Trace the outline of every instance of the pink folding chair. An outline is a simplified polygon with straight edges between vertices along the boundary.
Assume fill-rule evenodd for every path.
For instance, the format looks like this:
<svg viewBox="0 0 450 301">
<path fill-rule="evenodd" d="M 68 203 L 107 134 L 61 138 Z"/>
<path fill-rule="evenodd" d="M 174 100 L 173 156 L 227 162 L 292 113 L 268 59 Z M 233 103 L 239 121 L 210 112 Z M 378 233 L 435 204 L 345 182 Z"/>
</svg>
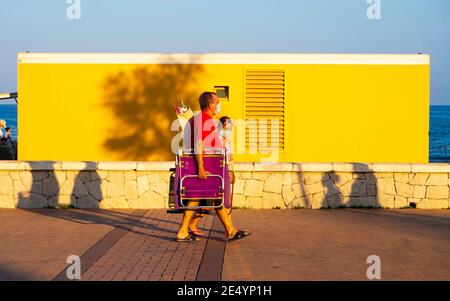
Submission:
<svg viewBox="0 0 450 301">
<path fill-rule="evenodd" d="M 176 157 L 175 176 L 173 189 L 174 205 L 176 210 L 183 209 L 214 209 L 222 207 L 231 208 L 230 193 L 230 182 L 226 149 L 221 148 L 215 149 L 205 149 L 203 158 L 205 169 L 208 172 L 207 179 L 198 179 L 198 166 L 195 154 L 192 150 L 180 150 Z M 188 206 L 188 201 L 217 200 L 213 205 Z"/>
</svg>

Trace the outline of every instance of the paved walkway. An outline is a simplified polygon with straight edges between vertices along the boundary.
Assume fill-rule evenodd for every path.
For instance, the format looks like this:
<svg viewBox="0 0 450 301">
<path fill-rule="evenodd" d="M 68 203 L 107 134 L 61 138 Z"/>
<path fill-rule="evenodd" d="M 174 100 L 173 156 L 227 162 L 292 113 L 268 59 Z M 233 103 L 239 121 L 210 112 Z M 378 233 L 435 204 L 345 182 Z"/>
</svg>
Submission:
<svg viewBox="0 0 450 301">
<path fill-rule="evenodd" d="M 254 234 L 241 241 L 226 244 L 222 226 L 215 215 L 205 217 L 200 224 L 207 237 L 196 243 L 177 243 L 173 240 L 181 219 L 180 214 L 169 214 L 162 210 L 116 210 L 112 211 L 67 209 L 11 210 L 0 210 L 0 280 L 66 280 L 66 260 L 69 255 L 80 255 L 82 267 L 82 280 L 355 280 L 365 280 L 368 266 L 366 260 L 369 255 L 378 255 L 381 260 L 381 277 L 386 280 L 450 280 L 450 210 L 431 211 L 417 210 L 374 210 L 352 209 L 322 210 L 233 210 L 233 217 L 236 224 L 243 229 L 251 230 Z"/>
<path fill-rule="evenodd" d="M 254 231 L 255 235 L 239 243 L 227 245 L 222 280 L 367 280 L 366 272 L 369 266 L 366 262 L 368 255 L 379 255 L 381 262 L 381 279 L 398 280 L 450 280 L 450 210 L 437 211 L 336 209 L 337 210 L 251 211 L 240 211 L 234 213 L 237 224 Z"/>
<path fill-rule="evenodd" d="M 201 240 L 197 243 L 178 243 L 173 240 L 179 226 L 178 221 L 181 215 L 168 215 L 160 211 L 148 211 L 142 219 L 119 240 L 96 262 L 83 275 L 83 280 L 149 280 L 153 281 L 164 280 L 176 280 L 180 281 L 189 280 L 196 280 L 197 275 L 206 245 L 207 239 Z M 203 228 L 207 228 L 205 233 L 208 237 L 213 217 L 209 216 L 203 220 Z"/>
</svg>

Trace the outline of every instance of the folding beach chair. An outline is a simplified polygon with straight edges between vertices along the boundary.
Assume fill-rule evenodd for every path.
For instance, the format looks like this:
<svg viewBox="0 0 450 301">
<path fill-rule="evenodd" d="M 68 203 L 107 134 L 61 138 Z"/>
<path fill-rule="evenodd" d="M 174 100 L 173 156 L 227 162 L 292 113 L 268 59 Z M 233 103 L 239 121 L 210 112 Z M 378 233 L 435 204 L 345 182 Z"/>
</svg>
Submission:
<svg viewBox="0 0 450 301">
<path fill-rule="evenodd" d="M 226 150 L 222 148 L 216 149 L 205 149 L 203 158 L 205 169 L 208 172 L 207 179 L 198 179 L 198 169 L 195 154 L 192 150 L 180 150 L 176 157 L 176 161 L 173 196 L 175 209 L 214 209 L 222 207 L 231 208 L 230 191 L 230 180 L 229 176 Z M 200 201 L 202 200 L 217 200 L 212 204 L 201 204 L 198 206 L 188 206 L 188 201 Z"/>
<path fill-rule="evenodd" d="M 176 167 L 169 169 L 172 173 L 170 177 L 169 202 L 169 213 L 178 213 L 183 212 L 183 209 L 198 209 L 205 213 L 209 213 L 200 209 L 208 210 L 222 207 L 231 208 L 229 168 L 227 154 L 225 149 L 221 148 L 213 149 L 204 149 L 204 164 L 206 171 L 210 173 L 205 180 L 199 179 L 195 154 L 192 150 L 180 149 L 176 157 Z M 176 114 L 183 132 L 183 138 L 185 135 L 184 129 L 188 121 L 194 114 L 192 110 L 181 101 L 182 105 L 180 107 L 173 105 L 174 111 Z M 187 207 L 188 200 L 216 200 L 215 205 L 204 205 Z"/>
</svg>

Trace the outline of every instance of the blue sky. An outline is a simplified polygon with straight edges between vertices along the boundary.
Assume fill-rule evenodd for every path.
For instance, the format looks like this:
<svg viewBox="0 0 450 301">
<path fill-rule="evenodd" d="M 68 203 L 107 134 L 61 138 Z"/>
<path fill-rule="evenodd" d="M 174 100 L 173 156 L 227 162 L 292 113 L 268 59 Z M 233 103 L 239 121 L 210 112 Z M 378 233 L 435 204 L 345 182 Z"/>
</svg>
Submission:
<svg viewBox="0 0 450 301">
<path fill-rule="evenodd" d="M 431 57 L 431 104 L 450 104 L 450 33 L 450 0 L 381 0 L 381 20 L 368 20 L 366 12 L 368 7 L 367 0 L 258 0 L 85 0 L 81 0 L 81 20 L 69 20 L 66 15 L 67 0 L 2 0 L 0 6 L 0 92 L 17 91 L 16 52 L 191 52 L 195 53 L 216 52 L 276 52 L 341 53 L 429 53 Z"/>
</svg>

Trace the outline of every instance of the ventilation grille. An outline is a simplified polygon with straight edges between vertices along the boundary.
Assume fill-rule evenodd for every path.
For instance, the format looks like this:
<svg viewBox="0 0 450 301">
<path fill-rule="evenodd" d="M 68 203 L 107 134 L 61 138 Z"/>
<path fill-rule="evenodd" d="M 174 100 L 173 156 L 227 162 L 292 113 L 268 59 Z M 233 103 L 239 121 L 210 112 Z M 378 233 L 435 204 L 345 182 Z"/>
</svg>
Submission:
<svg viewBox="0 0 450 301">
<path fill-rule="evenodd" d="M 285 74 L 284 70 L 245 70 L 245 117 L 247 126 L 246 130 L 245 143 L 246 149 L 255 148 L 259 150 L 265 151 L 265 148 L 277 148 L 284 151 L 285 143 L 285 133 L 284 129 L 285 121 Z M 278 122 L 278 126 L 275 132 L 271 127 Z M 266 124 L 266 130 L 260 128 L 260 124 Z"/>
</svg>

